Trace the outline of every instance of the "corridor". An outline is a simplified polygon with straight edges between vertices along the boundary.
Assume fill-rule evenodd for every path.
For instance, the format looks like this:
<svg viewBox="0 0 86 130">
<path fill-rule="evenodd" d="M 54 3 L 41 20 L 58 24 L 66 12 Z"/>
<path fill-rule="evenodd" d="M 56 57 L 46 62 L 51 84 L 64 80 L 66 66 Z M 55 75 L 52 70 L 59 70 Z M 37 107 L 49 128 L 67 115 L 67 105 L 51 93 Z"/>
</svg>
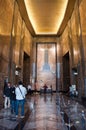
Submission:
<svg viewBox="0 0 86 130">
<path fill-rule="evenodd" d="M 86 13 L 86 0 L 0 0 L 0 130 L 86 130 Z M 4 97 L 6 96 L 4 92 L 5 84 L 10 82 L 11 86 L 17 87 L 20 80 L 23 82 L 23 86 L 27 88 L 30 84 L 33 94 L 31 95 L 27 95 L 27 101 L 25 105 L 25 115 L 24 119 L 20 119 L 20 113 L 18 119 L 16 119 L 16 116 L 12 114 L 10 108 L 4 110 Z M 47 94 L 42 94 L 46 91 L 43 90 L 46 90 Z M 71 99 L 71 96 L 75 96 L 75 97 Z M 51 91 L 54 94 L 50 94 Z"/>
</svg>

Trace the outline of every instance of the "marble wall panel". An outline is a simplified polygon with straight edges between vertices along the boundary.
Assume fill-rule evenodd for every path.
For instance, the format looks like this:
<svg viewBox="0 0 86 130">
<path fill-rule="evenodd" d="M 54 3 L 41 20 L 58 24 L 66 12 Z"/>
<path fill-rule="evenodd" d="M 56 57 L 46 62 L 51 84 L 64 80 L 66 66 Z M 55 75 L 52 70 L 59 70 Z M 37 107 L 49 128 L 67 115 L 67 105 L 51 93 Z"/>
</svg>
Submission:
<svg viewBox="0 0 86 130">
<path fill-rule="evenodd" d="M 32 45 L 32 38 L 28 30 L 27 29 L 25 24 L 23 20 L 22 19 L 17 2 L 13 0 L 0 0 L 0 65 L 1 63 L 0 72 L 3 73 L 4 73 L 4 77 L 5 77 L 9 75 L 11 77 L 15 77 L 15 69 L 16 65 L 22 65 L 23 68 L 23 58 L 24 51 L 29 55 L 30 55 L 31 47 L 30 42 Z M 25 41 L 24 39 L 25 37 Z"/>
<path fill-rule="evenodd" d="M 8 76 L 8 68 L 9 62 L 10 50 L 11 34 L 12 22 L 13 16 L 14 4 L 14 0 L 0 0 L 0 89 L 2 85 L 3 87 L 4 81 Z"/>
<path fill-rule="evenodd" d="M 14 21 L 13 26 L 13 31 L 12 29 L 13 33 L 13 34 L 15 38 L 15 43 L 14 43 L 15 45 L 14 50 L 15 48 L 14 53 L 15 53 L 14 56 L 14 60 L 16 65 L 19 65 L 19 62 L 20 50 L 21 36 L 22 24 L 22 20 L 18 7 L 17 3 L 16 3 L 14 15 L 14 19 L 13 23 Z"/>
<path fill-rule="evenodd" d="M 36 36 L 38 37 L 34 37 L 34 43 L 47 42 L 53 42 L 57 43 L 59 38 L 57 36 L 53 37 L 48 36 L 50 37 L 46 36 L 48 37 L 42 36 L 43 37 L 39 36 Z"/>
<path fill-rule="evenodd" d="M 85 29 L 86 31 L 85 25 L 86 17 L 85 12 L 84 14 L 86 8 L 85 1 L 86 0 L 82 0 L 80 3 L 79 8 L 78 7 L 78 0 L 77 0 L 75 6 L 71 17 L 61 37 L 60 36 L 61 41 L 61 45 L 63 50 L 63 55 L 68 51 L 68 47 L 67 44 L 69 44 L 69 50 L 70 56 L 70 60 L 73 60 L 71 61 L 70 62 L 70 72 L 72 72 L 72 68 L 75 67 L 77 68 L 79 75 L 77 77 L 78 81 L 74 81 L 75 82 L 77 82 L 77 87 L 79 94 L 80 97 L 84 92 L 84 79 L 83 75 L 85 71 L 85 66 L 84 68 L 86 61 L 85 63 L 86 59 L 85 61 L 86 54 L 85 56 L 86 47 L 85 40 L 86 42 L 85 33 Z M 71 79 L 75 80 L 74 75 L 71 75 Z M 67 43 L 67 35 L 68 33 L 69 40 Z M 68 31 L 67 29 L 68 26 Z M 72 82 L 73 84 L 73 80 Z"/>
<path fill-rule="evenodd" d="M 67 26 L 64 31 L 61 37 L 61 41 L 60 41 L 62 46 L 63 54 L 64 55 L 69 51 L 69 47 L 68 43 L 69 45 L 68 32 L 68 26 Z"/>
<path fill-rule="evenodd" d="M 0 105 L 1 103 L 3 108 L 3 93 L 4 79 L 5 81 L 8 77 L 8 72 L 9 56 L 10 49 L 11 33 L 12 24 L 13 12 L 14 4 L 14 0 L 0 0 Z"/>
<path fill-rule="evenodd" d="M 82 42 L 84 51 L 84 57 L 86 61 L 86 53 L 85 55 L 86 49 L 86 12 L 85 14 L 86 10 L 86 1 L 84 0 L 82 0 L 79 7 L 80 16 L 81 28 L 82 32 L 82 36 L 83 44 Z"/>
<path fill-rule="evenodd" d="M 42 44 L 37 44 L 37 82 L 38 84 L 37 89 L 40 90 L 41 86 L 42 88 L 44 84 L 48 84 L 47 85 L 49 88 L 52 83 L 53 90 L 56 90 L 56 59 L 55 44 L 53 43 L 44 43 L 46 44 L 40 43 Z"/>
<path fill-rule="evenodd" d="M 78 19 L 77 15 L 77 11 L 78 11 L 76 7 L 75 10 L 74 9 L 71 19 L 71 23 L 70 21 L 71 25 L 70 23 L 71 33 L 71 34 L 73 49 L 73 61 L 74 65 L 72 66 L 77 66 L 79 59 L 79 49 L 78 36 L 77 38 L 78 34 L 78 30 L 77 32 L 78 28 L 77 30 L 78 26 L 77 28 L 78 24 L 79 24 L 77 19 Z"/>
<path fill-rule="evenodd" d="M 12 22 L 13 12 L 14 4 L 14 0 L 7 0 L 9 1 L 5 0 L 0 0 L 0 53 L 5 59 L 9 59 L 9 46 L 11 38 L 10 36 L 11 34 Z"/>
<path fill-rule="evenodd" d="M 30 57 L 32 43 L 32 37 L 29 31 L 29 29 L 28 31 L 26 27 L 25 26 L 25 31 L 24 44 L 24 50 Z"/>
<path fill-rule="evenodd" d="M 83 0 L 80 2 L 79 9 L 80 20 L 81 34 L 81 42 L 82 54 L 81 52 L 82 56 L 82 66 L 83 76 L 83 80 L 84 84 L 83 82 L 84 85 L 82 85 L 83 91 L 82 92 L 85 97 L 86 95 L 86 90 L 85 92 L 86 88 L 86 81 L 85 83 L 86 75 L 86 53 L 85 55 L 86 51 L 86 13 L 85 15 L 86 9 L 86 3 L 85 5 L 86 1 L 84 0 Z"/>
<path fill-rule="evenodd" d="M 9 1 L 5 0 L 0 0 L 0 34 L 2 34 L 3 36 L 3 34 L 7 36 L 10 35 L 12 24 L 13 8 L 14 8 L 14 0 L 7 0 Z"/>
</svg>

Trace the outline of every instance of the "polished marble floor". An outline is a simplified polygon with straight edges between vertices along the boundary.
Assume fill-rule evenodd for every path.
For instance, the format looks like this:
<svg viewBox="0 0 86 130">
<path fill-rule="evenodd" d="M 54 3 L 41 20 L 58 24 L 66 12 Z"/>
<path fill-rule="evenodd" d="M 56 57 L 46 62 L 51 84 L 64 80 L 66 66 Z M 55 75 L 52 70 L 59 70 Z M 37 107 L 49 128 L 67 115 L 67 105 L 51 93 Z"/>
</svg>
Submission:
<svg viewBox="0 0 86 130">
<path fill-rule="evenodd" d="M 59 93 L 55 94 L 52 95 L 50 94 L 37 95 L 33 96 L 30 98 L 29 99 L 33 105 L 32 106 L 32 112 L 27 121 L 23 129 L 24 130 L 86 130 L 86 108 L 78 102 L 73 99 L 70 98 L 66 96 Z M 84 112 L 84 116 L 82 116 L 82 112 Z"/>
<path fill-rule="evenodd" d="M 10 108 L 4 109 L 4 108 L 0 110 L 0 130 L 22 130 L 23 127 L 27 119 L 28 118 L 32 108 L 31 109 L 31 104 L 30 106 L 28 101 L 26 105 L 25 103 L 25 118 L 23 119 L 19 118 L 21 117 L 17 118 L 16 119 L 16 115 L 13 113 L 12 115 L 11 110 Z"/>
<path fill-rule="evenodd" d="M 15 115 L 11 114 L 11 113 L 10 109 L 2 109 L 0 112 L 0 130 L 86 130 L 86 108 L 74 99 L 72 99 L 66 96 L 59 93 L 55 94 L 41 94 L 41 96 L 38 92 L 38 94 L 34 94 L 30 96 L 27 96 L 27 101 L 25 105 L 25 118 L 23 119 L 20 118 L 16 119 Z"/>
<path fill-rule="evenodd" d="M 33 100 L 33 109 L 31 114 L 23 129 L 24 130 L 68 130 L 66 124 L 65 126 L 63 118 L 59 110 L 58 108 L 57 110 L 56 103 L 56 95 L 46 94 L 42 94 L 44 95 L 36 95 L 30 99 Z"/>
<path fill-rule="evenodd" d="M 62 95 L 59 95 L 57 99 L 59 100 L 59 104 L 60 104 L 61 111 L 65 112 L 63 113 L 67 115 L 68 119 L 67 123 L 64 124 L 71 127 L 74 126 L 76 130 L 86 130 L 86 107 L 83 106 L 82 103 L 77 102 L 75 99 L 72 99 Z"/>
</svg>

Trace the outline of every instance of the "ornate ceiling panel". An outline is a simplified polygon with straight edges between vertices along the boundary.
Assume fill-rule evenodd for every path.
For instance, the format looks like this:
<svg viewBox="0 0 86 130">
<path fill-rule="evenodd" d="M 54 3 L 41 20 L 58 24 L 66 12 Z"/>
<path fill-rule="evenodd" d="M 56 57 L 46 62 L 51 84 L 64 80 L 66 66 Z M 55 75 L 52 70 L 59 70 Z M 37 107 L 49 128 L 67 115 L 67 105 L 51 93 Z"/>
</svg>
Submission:
<svg viewBox="0 0 86 130">
<path fill-rule="evenodd" d="M 67 5 L 68 1 L 69 0 L 25 0 L 26 10 L 27 10 L 28 16 L 35 31 L 35 32 L 37 35 L 42 34 L 57 34 L 59 28 L 63 20 Z"/>
<path fill-rule="evenodd" d="M 72 11 L 74 7 L 75 0 L 46 0 L 17 0 L 17 1 L 19 5 L 22 16 L 24 19 L 28 28 L 32 35 L 60 35 L 64 29 L 66 24 L 67 24 L 67 22 L 71 15 Z"/>
</svg>

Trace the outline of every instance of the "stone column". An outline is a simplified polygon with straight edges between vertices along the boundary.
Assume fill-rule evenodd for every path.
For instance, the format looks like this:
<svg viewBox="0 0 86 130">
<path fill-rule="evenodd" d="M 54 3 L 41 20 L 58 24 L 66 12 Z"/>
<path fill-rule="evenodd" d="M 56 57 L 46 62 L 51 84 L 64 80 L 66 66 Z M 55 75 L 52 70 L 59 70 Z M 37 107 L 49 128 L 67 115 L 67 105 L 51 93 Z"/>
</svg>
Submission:
<svg viewBox="0 0 86 130">
<path fill-rule="evenodd" d="M 83 42 L 82 37 L 82 33 L 81 20 L 79 6 L 80 6 L 79 1 L 80 0 L 77 0 L 76 2 L 77 8 L 78 18 L 79 24 L 78 22 L 79 26 L 80 30 L 79 29 L 78 41 L 79 45 L 80 57 L 79 56 L 80 60 L 78 66 L 80 74 L 79 73 L 80 77 L 79 75 L 81 82 L 82 83 L 79 83 L 80 87 L 80 91 L 79 89 L 80 95 L 79 93 L 80 96 L 85 95 L 85 86 L 84 81 L 85 83 L 84 79 L 85 69 L 85 65 L 84 58 L 85 60 L 84 51 Z"/>
<path fill-rule="evenodd" d="M 8 70 L 8 81 L 14 82 L 13 81 L 12 73 L 13 67 L 13 59 L 12 61 L 13 57 L 13 28 L 14 20 L 15 6 L 16 0 L 14 0 L 14 6 L 13 13 L 12 22 L 11 27 L 12 25 L 11 30 L 10 40 L 9 47 L 9 57 Z"/>
</svg>

